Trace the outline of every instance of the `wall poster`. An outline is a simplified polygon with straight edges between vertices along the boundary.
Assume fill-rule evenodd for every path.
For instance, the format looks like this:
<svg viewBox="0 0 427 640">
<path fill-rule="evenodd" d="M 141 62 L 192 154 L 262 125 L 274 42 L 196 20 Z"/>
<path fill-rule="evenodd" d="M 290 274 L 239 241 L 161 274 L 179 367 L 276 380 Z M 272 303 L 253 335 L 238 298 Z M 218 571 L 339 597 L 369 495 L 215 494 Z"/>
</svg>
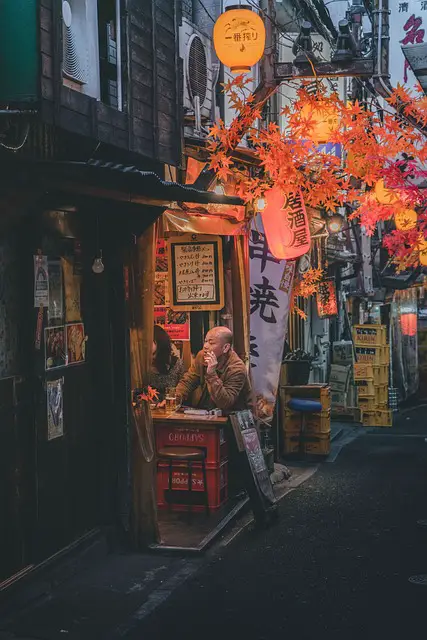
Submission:
<svg viewBox="0 0 427 640">
<path fill-rule="evenodd" d="M 41 304 L 45 307 L 49 307 L 49 282 L 48 261 L 47 256 L 40 255 L 36 255 L 33 257 L 34 261 L 34 307 L 39 308 Z"/>
<path fill-rule="evenodd" d="M 64 378 L 62 377 L 58 379 L 49 381 L 46 382 L 47 387 L 47 416 L 48 432 L 47 437 L 48 441 L 63 436 L 64 432 L 63 417 L 63 392 Z"/>
<path fill-rule="evenodd" d="M 61 261 L 63 270 L 65 297 L 65 322 L 77 322 L 82 320 L 81 315 L 81 302 L 80 298 L 81 276 L 74 274 L 74 269 L 72 260 L 68 258 L 62 258 Z"/>
<path fill-rule="evenodd" d="M 85 362 L 85 356 L 87 337 L 85 335 L 83 323 L 66 324 L 66 334 L 67 356 L 67 364 L 70 365 L 77 364 Z"/>
<path fill-rule="evenodd" d="M 170 306 L 174 311 L 219 310 L 224 307 L 224 281 L 222 247 L 222 240 L 220 236 L 189 234 L 169 238 L 169 284 Z"/>
<path fill-rule="evenodd" d="M 54 327 L 49 327 L 44 329 L 45 349 L 45 369 L 48 370 L 65 366 L 66 364 L 66 341 L 65 326 L 56 326 Z"/>
<path fill-rule="evenodd" d="M 190 341 L 190 314 L 186 311 L 174 311 L 170 308 L 169 287 L 168 254 L 165 240 L 160 239 L 157 241 L 156 256 L 155 287 L 154 294 L 154 319 L 155 323 L 161 326 L 169 335 L 172 341 Z"/>
</svg>

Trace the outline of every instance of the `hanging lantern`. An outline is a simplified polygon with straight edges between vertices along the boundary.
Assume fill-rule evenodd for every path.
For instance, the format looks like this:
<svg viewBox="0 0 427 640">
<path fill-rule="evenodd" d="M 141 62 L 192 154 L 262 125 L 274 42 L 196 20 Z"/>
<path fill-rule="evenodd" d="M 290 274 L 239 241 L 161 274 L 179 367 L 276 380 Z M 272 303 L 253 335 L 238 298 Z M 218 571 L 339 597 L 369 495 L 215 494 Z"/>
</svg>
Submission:
<svg viewBox="0 0 427 640">
<path fill-rule="evenodd" d="M 344 219 L 341 215 L 337 214 L 335 214 L 327 217 L 326 224 L 328 231 L 330 234 L 334 234 L 338 233 L 342 230 L 344 223 Z"/>
<path fill-rule="evenodd" d="M 395 191 L 391 189 L 387 189 L 385 186 L 384 180 L 380 179 L 375 185 L 375 196 L 380 204 L 389 205 L 396 204 L 399 200 L 399 195 Z"/>
<path fill-rule="evenodd" d="M 316 296 L 317 306 L 317 311 L 320 318 L 330 317 L 338 314 L 338 306 L 336 293 L 335 278 L 328 278 L 319 283 Z"/>
<path fill-rule="evenodd" d="M 249 9 L 239 9 L 228 10 L 221 14 L 215 23 L 213 30 L 213 41 L 216 53 L 220 61 L 225 65 L 229 67 L 232 73 L 237 74 L 249 72 L 251 67 L 259 61 L 264 53 L 266 33 L 263 21 L 258 14 Z"/>
<path fill-rule="evenodd" d="M 332 104 L 319 102 L 317 107 L 310 104 L 304 105 L 301 110 L 301 116 L 303 119 L 310 120 L 312 124 L 310 133 L 308 137 L 317 144 L 330 142 L 333 135 L 337 130 L 339 125 L 339 121 L 336 108 Z"/>
<path fill-rule="evenodd" d="M 417 214 L 415 210 L 411 209 L 405 209 L 400 211 L 395 214 L 395 221 L 396 229 L 403 231 L 408 231 L 415 228 L 417 224 Z"/>
<path fill-rule="evenodd" d="M 419 242 L 418 246 L 419 250 L 419 260 L 421 265 L 423 266 L 427 266 L 427 240 L 426 240 L 422 237 Z"/>
<path fill-rule="evenodd" d="M 274 187 L 264 193 L 266 205 L 261 213 L 264 229 L 270 251 L 275 258 L 291 260 L 295 259 L 305 254 L 310 248 L 311 239 L 308 219 L 302 195 L 300 191 L 285 195 L 279 187 Z"/>
<path fill-rule="evenodd" d="M 415 336 L 417 333 L 417 313 L 403 313 L 400 317 L 401 330 L 403 335 L 408 336 Z"/>
</svg>

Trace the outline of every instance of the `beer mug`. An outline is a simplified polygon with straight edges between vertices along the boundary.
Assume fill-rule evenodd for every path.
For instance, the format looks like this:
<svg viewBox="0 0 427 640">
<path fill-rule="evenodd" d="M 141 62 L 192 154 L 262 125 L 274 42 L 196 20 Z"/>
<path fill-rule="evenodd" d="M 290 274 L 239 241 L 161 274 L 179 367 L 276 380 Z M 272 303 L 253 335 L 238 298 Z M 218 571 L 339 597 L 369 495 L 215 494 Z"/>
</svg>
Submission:
<svg viewBox="0 0 427 640">
<path fill-rule="evenodd" d="M 176 402 L 176 387 L 168 387 L 166 390 L 166 410 L 169 411 L 173 411 L 175 410 L 177 405 Z"/>
</svg>

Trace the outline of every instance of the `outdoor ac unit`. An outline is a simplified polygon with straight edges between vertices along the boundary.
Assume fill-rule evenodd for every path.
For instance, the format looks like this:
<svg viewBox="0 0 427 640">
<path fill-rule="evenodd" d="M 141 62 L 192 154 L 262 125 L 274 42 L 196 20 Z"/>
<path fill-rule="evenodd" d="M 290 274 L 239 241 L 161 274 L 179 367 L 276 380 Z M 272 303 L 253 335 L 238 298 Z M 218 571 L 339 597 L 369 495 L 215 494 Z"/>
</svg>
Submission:
<svg viewBox="0 0 427 640">
<path fill-rule="evenodd" d="M 63 0 L 62 5 L 63 52 L 63 72 L 66 77 L 73 81 L 81 84 L 85 84 L 87 80 L 88 56 L 87 46 L 88 38 L 86 16 L 86 0 Z"/>
<path fill-rule="evenodd" d="M 184 71 L 183 96 L 184 115 L 194 115 L 195 121 L 195 129 L 200 131 L 202 123 L 212 122 L 213 118 L 214 82 L 215 69 L 212 64 L 212 41 L 187 20 L 183 19 L 180 29 L 180 55 L 183 60 Z"/>
</svg>

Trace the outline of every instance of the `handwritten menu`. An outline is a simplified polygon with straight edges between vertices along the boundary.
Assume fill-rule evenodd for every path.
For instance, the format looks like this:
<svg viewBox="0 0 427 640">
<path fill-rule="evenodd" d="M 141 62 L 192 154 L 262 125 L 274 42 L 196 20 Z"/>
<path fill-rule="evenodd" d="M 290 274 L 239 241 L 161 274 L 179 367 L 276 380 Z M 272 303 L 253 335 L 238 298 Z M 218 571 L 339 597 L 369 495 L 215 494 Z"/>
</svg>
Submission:
<svg viewBox="0 0 427 640">
<path fill-rule="evenodd" d="M 171 275 L 170 276 L 170 305 L 173 310 L 220 310 L 224 305 L 222 247 L 221 238 L 217 236 L 200 236 L 188 235 L 169 239 Z"/>
</svg>

